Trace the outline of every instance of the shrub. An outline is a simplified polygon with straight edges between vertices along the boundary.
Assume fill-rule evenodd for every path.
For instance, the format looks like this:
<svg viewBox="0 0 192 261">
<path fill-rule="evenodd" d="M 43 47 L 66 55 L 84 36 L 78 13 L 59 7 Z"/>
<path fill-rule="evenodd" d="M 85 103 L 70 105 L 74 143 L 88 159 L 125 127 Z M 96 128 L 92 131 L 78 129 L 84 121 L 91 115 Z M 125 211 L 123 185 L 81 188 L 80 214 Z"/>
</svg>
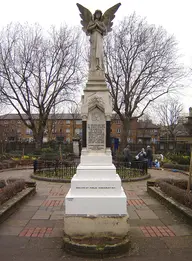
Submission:
<svg viewBox="0 0 192 261">
<path fill-rule="evenodd" d="M 164 163 L 163 166 L 164 168 L 175 169 L 186 171 L 189 171 L 189 165 L 183 165 L 171 163 Z"/>
<path fill-rule="evenodd" d="M 23 159 L 29 159 L 31 158 L 27 155 L 25 155 L 24 154 Z"/>
<path fill-rule="evenodd" d="M 7 184 L 15 183 L 16 182 L 20 181 L 25 182 L 25 180 L 23 179 L 14 178 L 11 178 L 7 179 Z"/>
<path fill-rule="evenodd" d="M 14 182 L 9 184 L 5 187 L 3 188 L 1 193 L 0 194 L 0 205 L 1 205 L 8 200 L 15 196 L 17 193 L 22 191 L 25 187 L 25 181 L 23 180 L 18 180 Z"/>
<path fill-rule="evenodd" d="M 188 181 L 183 179 L 175 179 L 167 178 L 165 179 L 160 179 L 156 182 L 160 182 L 163 181 L 168 183 L 174 186 L 176 186 L 180 188 L 181 189 L 186 190 L 187 188 Z"/>
<path fill-rule="evenodd" d="M 40 150 L 44 153 L 48 153 L 53 152 L 53 149 L 49 147 L 45 148 L 43 148 Z"/>
<path fill-rule="evenodd" d="M 183 165 L 189 165 L 190 163 L 190 156 L 185 155 L 181 154 L 169 153 L 167 153 L 166 156 L 167 159 L 171 160 L 171 162 Z"/>
<path fill-rule="evenodd" d="M 190 208 L 192 208 L 192 194 L 186 192 L 186 190 L 182 189 L 177 186 L 173 185 L 168 182 L 164 180 L 158 182 L 160 189 L 164 192 L 169 196 L 172 197 L 180 203 Z M 179 182 L 179 181 L 173 181 L 177 183 L 178 186 Z M 182 184 L 181 182 L 180 185 Z"/>
</svg>

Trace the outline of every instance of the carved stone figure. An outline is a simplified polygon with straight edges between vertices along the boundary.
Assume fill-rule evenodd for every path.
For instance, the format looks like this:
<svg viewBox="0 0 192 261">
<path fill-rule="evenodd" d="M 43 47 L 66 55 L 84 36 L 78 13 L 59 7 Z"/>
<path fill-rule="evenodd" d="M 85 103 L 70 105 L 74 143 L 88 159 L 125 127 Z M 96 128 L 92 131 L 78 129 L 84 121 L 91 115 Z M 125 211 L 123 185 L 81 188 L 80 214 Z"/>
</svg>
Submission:
<svg viewBox="0 0 192 261">
<path fill-rule="evenodd" d="M 112 30 L 112 25 L 113 25 L 112 21 L 115 17 L 115 13 L 118 9 L 121 4 L 119 3 L 110 8 L 102 15 L 102 13 L 100 10 L 96 10 L 94 14 L 92 16 L 92 14 L 88 9 L 77 3 L 80 13 L 80 17 L 82 18 L 81 23 L 83 26 L 83 30 L 86 34 L 90 36 L 90 60 L 89 65 L 90 71 L 104 71 L 103 52 L 103 36 L 105 35 Z"/>
</svg>

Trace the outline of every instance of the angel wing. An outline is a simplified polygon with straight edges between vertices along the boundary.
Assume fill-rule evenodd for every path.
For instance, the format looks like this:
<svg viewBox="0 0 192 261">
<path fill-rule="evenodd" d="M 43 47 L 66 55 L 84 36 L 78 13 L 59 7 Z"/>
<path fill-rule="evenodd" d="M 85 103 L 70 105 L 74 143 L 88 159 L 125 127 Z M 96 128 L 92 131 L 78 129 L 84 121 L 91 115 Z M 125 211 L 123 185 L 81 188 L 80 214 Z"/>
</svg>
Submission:
<svg viewBox="0 0 192 261">
<path fill-rule="evenodd" d="M 81 23 L 83 27 L 82 26 L 83 31 L 87 33 L 87 27 L 89 23 L 92 19 L 92 14 L 88 9 L 81 5 L 81 4 L 78 3 L 76 4 L 80 12 L 80 17 L 82 18 Z"/>
<path fill-rule="evenodd" d="M 112 30 L 112 26 L 113 24 L 112 20 L 115 18 L 115 14 L 119 7 L 120 7 L 121 3 L 119 3 L 115 5 L 108 9 L 103 15 L 102 20 L 104 23 L 106 27 L 107 32 L 113 31 Z"/>
</svg>

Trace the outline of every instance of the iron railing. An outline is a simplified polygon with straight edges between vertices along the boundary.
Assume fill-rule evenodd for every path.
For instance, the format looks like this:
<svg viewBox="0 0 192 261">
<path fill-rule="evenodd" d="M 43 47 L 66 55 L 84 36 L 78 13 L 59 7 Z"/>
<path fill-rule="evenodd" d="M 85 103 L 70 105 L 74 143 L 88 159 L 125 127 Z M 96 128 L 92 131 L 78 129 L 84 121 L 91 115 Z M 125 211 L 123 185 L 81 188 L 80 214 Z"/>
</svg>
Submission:
<svg viewBox="0 0 192 261">
<path fill-rule="evenodd" d="M 64 179 L 71 179 L 76 172 L 77 166 L 78 166 L 78 162 L 72 161 L 66 161 L 64 162 L 60 161 L 56 161 L 40 160 L 35 162 L 34 163 L 34 173 L 39 176 L 44 176 L 49 178 Z M 147 162 L 145 161 L 134 161 L 130 163 L 124 162 L 115 161 L 113 162 L 116 167 L 117 172 L 121 178 L 122 179 L 130 179 L 135 177 L 139 177 L 147 174 Z"/>
</svg>

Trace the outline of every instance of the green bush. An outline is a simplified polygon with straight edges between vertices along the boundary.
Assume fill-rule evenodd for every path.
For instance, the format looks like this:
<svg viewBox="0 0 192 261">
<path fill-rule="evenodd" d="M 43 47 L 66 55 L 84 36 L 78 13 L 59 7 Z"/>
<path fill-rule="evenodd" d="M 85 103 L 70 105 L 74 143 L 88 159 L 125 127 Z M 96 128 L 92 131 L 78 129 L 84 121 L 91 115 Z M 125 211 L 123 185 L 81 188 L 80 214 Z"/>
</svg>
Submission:
<svg viewBox="0 0 192 261">
<path fill-rule="evenodd" d="M 48 148 L 42 148 L 41 151 L 43 153 L 48 153 L 53 152 L 53 149 L 50 147 L 46 147 Z"/>
<path fill-rule="evenodd" d="M 166 154 L 166 158 L 172 162 L 173 163 L 175 163 L 183 165 L 189 165 L 190 163 L 190 156 L 184 155 L 182 154 L 168 153 Z"/>
</svg>

